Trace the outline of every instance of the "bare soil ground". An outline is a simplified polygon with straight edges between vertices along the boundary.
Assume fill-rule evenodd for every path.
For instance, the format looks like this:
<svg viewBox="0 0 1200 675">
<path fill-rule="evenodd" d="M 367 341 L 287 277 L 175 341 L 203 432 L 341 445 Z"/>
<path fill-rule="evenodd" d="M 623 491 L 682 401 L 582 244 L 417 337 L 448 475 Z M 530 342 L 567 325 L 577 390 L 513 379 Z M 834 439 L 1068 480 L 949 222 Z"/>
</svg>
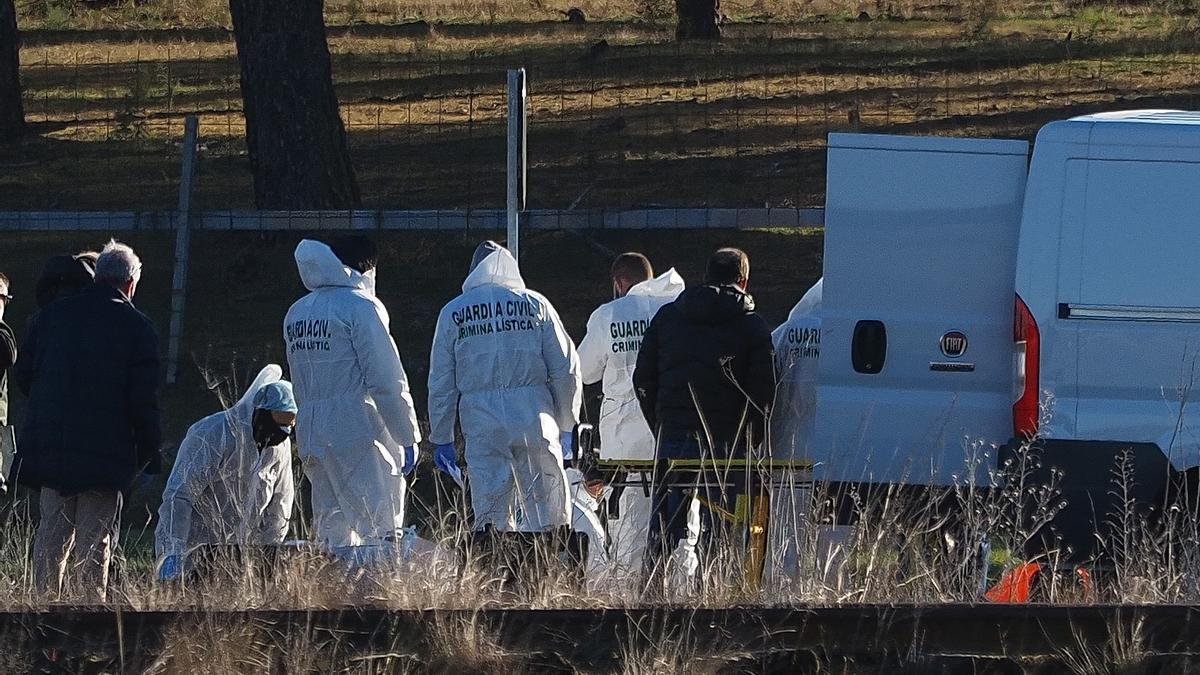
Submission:
<svg viewBox="0 0 1200 675">
<path fill-rule="evenodd" d="M 1197 38 L 1188 16 L 1147 7 L 1092 9 L 1049 8 L 974 21 L 963 4 L 949 4 L 939 19 L 917 11 L 891 19 L 853 21 L 856 5 L 830 6 L 827 14 L 813 9 L 793 23 L 756 23 L 746 10 L 719 44 L 679 45 L 665 27 L 627 21 L 627 10 L 613 10 L 606 21 L 573 26 L 529 8 L 471 24 L 466 3 L 445 23 L 427 23 L 360 23 L 386 20 L 378 3 L 365 2 L 363 19 L 348 19 L 353 3 L 331 5 L 331 43 L 337 87 L 366 207 L 382 208 L 493 208 L 503 204 L 503 70 L 523 65 L 531 76 L 530 206 L 615 208 L 652 204 L 703 206 L 820 205 L 824 196 L 824 137 L 839 130 L 998 136 L 1030 139 L 1046 121 L 1095 110 L 1137 107 L 1195 107 Z M 22 51 L 28 113 L 37 135 L 0 148 L 0 209 L 162 209 L 174 206 L 183 115 L 201 115 L 202 158 L 195 202 L 201 209 L 252 208 L 235 51 L 222 20 L 180 20 L 173 28 L 125 12 L 107 23 L 86 14 L 59 28 L 33 17 Z M 395 4 L 396 22 L 407 18 L 403 3 Z"/>
</svg>

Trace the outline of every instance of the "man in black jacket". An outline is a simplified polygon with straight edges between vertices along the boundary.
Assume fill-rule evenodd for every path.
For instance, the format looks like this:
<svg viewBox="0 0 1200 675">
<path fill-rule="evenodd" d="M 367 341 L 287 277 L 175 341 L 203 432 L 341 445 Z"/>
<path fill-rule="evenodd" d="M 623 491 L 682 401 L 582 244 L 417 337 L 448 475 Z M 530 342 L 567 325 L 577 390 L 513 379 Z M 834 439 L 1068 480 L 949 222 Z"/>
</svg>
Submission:
<svg viewBox="0 0 1200 675">
<path fill-rule="evenodd" d="M 65 297 L 44 307 L 26 335 L 13 375 L 29 401 L 19 437 L 16 472 L 18 481 L 40 489 L 40 521 L 34 540 L 34 582 L 43 589 L 62 594 L 70 583 L 90 601 L 104 600 L 111 554 L 117 538 L 123 491 L 131 487 L 138 474 L 159 472 L 161 436 L 157 391 L 159 376 L 158 338 L 151 321 L 131 304 L 141 272 L 141 263 L 131 248 L 113 241 L 106 246 L 96 262 L 95 282 L 73 297 Z"/>
<path fill-rule="evenodd" d="M 723 248 L 714 253 L 708 262 L 704 285 L 688 289 L 654 316 L 644 336 L 633 379 L 643 414 L 657 437 L 655 496 L 645 556 L 652 584 L 659 577 L 661 564 L 687 534 L 688 515 L 697 491 L 713 506 L 732 512 L 734 493 L 728 489 L 688 490 L 667 485 L 681 482 L 682 476 L 666 474 L 668 459 L 718 459 L 742 457 L 763 438 L 766 415 L 774 395 L 775 381 L 771 332 L 765 320 L 754 312 L 753 298 L 746 292 L 749 276 L 749 257 L 739 249 Z M 721 530 L 711 508 L 701 509 L 703 526 L 700 556 L 703 563 L 714 530 Z M 698 477 L 709 483 L 720 482 L 714 474 Z"/>
</svg>

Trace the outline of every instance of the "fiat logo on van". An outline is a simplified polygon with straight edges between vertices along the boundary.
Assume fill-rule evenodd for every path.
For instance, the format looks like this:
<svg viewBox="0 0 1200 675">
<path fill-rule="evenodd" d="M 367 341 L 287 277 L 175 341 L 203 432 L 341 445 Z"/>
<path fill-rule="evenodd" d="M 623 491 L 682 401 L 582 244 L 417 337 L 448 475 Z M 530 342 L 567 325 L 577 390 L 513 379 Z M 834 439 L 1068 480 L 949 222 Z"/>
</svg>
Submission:
<svg viewBox="0 0 1200 675">
<path fill-rule="evenodd" d="M 939 342 L 942 353 L 949 358 L 956 358 L 960 357 L 966 352 L 968 344 L 966 335 L 960 331 L 949 331 L 942 336 Z"/>
</svg>

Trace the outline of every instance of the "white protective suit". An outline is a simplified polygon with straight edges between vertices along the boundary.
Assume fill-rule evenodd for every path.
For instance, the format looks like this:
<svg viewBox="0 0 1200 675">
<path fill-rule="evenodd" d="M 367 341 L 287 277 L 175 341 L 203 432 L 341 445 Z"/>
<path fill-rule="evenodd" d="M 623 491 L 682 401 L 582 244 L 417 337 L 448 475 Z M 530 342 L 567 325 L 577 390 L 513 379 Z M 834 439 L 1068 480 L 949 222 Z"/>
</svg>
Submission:
<svg viewBox="0 0 1200 675">
<path fill-rule="evenodd" d="M 363 275 L 343 265 L 326 244 L 305 239 L 296 247 L 295 256 L 302 282 L 311 292 L 292 305 L 283 324 L 288 358 L 298 409 L 296 438 L 304 471 L 310 482 L 316 540 L 332 548 L 373 545 L 397 536 L 404 523 L 406 491 L 403 449 L 421 441 L 413 401 L 397 348 L 389 332 L 389 314 L 375 295 L 374 270 Z"/>
<path fill-rule="evenodd" d="M 164 492 L 155 534 L 157 553 L 160 557 L 185 554 L 191 547 L 208 544 L 228 544 L 257 545 L 282 543 L 286 536 L 295 495 L 290 440 L 258 451 L 252 427 L 255 394 L 264 386 L 282 379 L 282 368 L 274 364 L 264 367 L 242 397 L 229 409 L 206 417 L 193 424 L 181 444 Z"/>
<path fill-rule="evenodd" d="M 602 458 L 651 460 L 655 455 L 655 438 L 640 409 L 632 380 L 642 336 L 650 321 L 662 306 L 673 301 L 685 288 L 684 280 L 673 268 L 660 275 L 632 286 L 626 295 L 602 305 L 593 312 L 588 322 L 587 333 L 579 348 L 583 380 L 587 385 L 602 381 L 604 397 L 601 407 L 599 425 Z M 640 571 L 647 538 L 651 499 L 639 487 L 631 486 L 622 490 L 618 499 L 617 517 L 609 519 L 608 526 L 614 565 L 620 572 L 635 573 Z"/>
<path fill-rule="evenodd" d="M 429 380 L 430 440 L 437 445 L 454 443 L 456 416 L 466 442 L 465 451 L 476 530 L 490 523 L 499 531 L 542 531 L 570 524 L 568 489 L 562 464 L 560 433 L 573 430 L 578 421 L 582 389 L 577 352 L 555 309 L 545 297 L 525 287 L 516 261 L 506 249 L 492 251 L 475 266 L 462 285 L 463 293 L 444 307 L 440 313 L 432 347 Z"/>
<path fill-rule="evenodd" d="M 790 313 L 787 321 L 772 333 L 776 354 L 777 390 L 770 421 L 771 453 L 777 459 L 804 459 L 814 430 L 821 329 L 822 278 L 807 291 Z M 797 479 L 772 487 L 770 550 L 767 573 L 769 579 L 783 579 L 795 574 L 799 564 L 798 538 L 806 525 L 812 496 L 810 484 L 798 474 L 792 474 Z"/>
<path fill-rule="evenodd" d="M 595 581 L 601 580 L 609 568 L 608 562 L 607 539 L 603 526 L 598 515 L 599 502 L 589 493 L 582 475 L 577 469 L 572 468 L 565 471 L 569 485 L 572 506 L 571 521 L 572 530 L 586 535 L 588 542 L 588 558 L 585 569 L 587 579 Z"/>
</svg>

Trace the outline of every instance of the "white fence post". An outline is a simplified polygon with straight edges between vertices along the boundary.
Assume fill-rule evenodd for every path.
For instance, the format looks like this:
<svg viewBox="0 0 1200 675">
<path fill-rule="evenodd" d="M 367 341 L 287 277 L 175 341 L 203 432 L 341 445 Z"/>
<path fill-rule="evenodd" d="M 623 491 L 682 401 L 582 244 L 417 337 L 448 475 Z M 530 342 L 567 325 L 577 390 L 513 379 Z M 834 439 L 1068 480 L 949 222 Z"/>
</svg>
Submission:
<svg viewBox="0 0 1200 675">
<path fill-rule="evenodd" d="M 520 213 L 525 210 L 526 188 L 526 140 L 527 94 L 525 69 L 508 70 L 507 75 L 508 124 L 507 134 L 507 247 L 515 258 L 519 261 L 519 227 Z"/>
<path fill-rule="evenodd" d="M 198 131 L 198 118 L 194 115 L 188 115 L 185 120 L 185 132 L 182 150 L 182 164 L 176 232 L 175 262 L 173 280 L 166 380 L 168 384 L 175 384 L 177 380 L 185 306 L 190 244 L 190 230 L 189 223 Z"/>
</svg>

